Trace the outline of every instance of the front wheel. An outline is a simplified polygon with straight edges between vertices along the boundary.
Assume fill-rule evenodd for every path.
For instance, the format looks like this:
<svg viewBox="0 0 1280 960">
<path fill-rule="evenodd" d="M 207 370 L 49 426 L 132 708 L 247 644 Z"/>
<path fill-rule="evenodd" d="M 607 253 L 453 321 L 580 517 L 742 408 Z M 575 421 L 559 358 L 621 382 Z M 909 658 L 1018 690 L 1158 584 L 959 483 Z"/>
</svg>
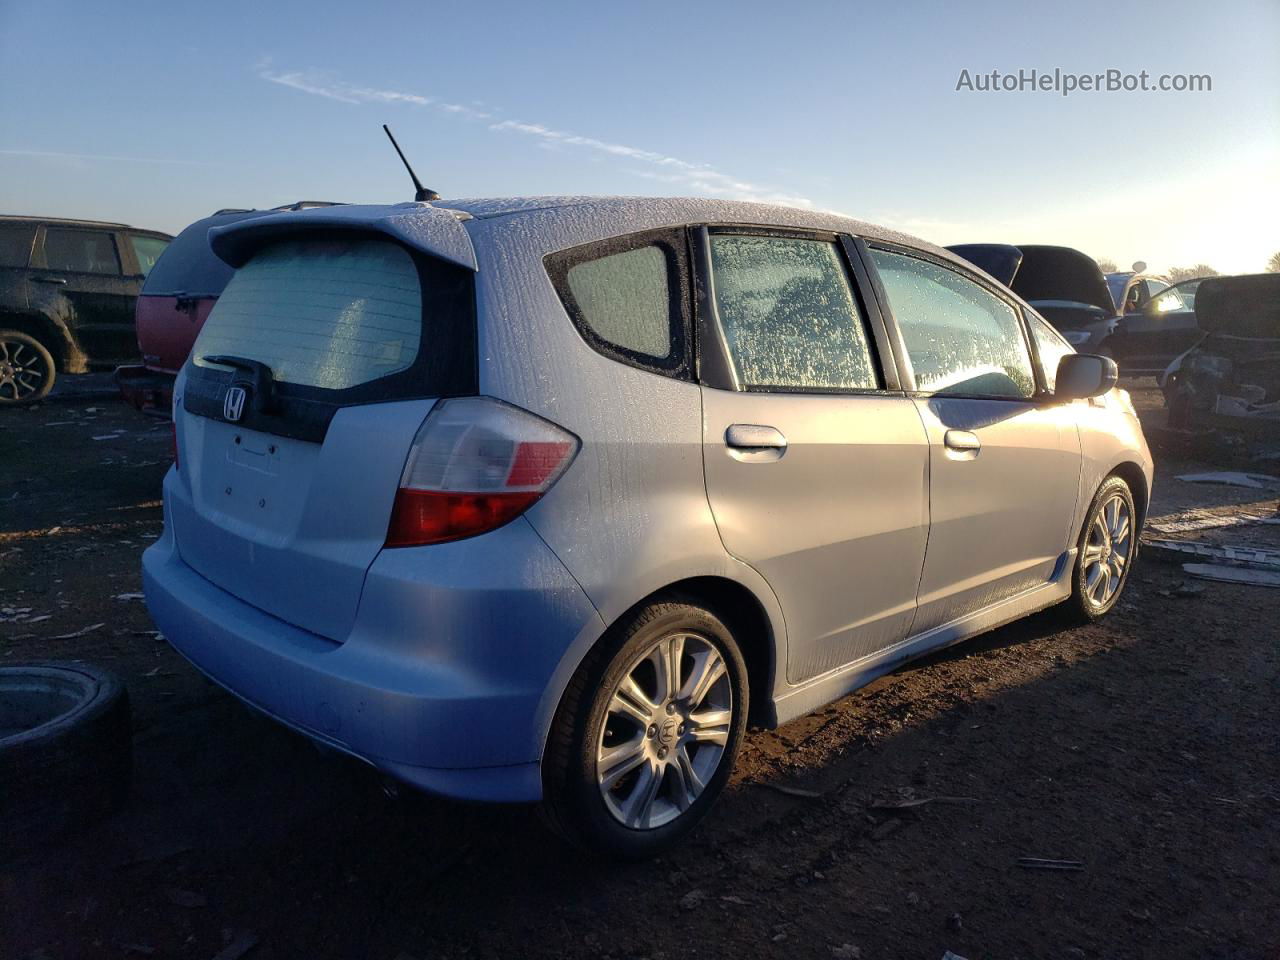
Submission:
<svg viewBox="0 0 1280 960">
<path fill-rule="evenodd" d="M 553 723 L 544 764 L 544 813 L 552 828 L 572 842 L 593 851 L 631 859 L 650 857 L 673 847 L 703 818 L 728 780 L 745 730 L 748 694 L 745 663 L 729 629 L 714 611 L 686 602 L 660 602 L 646 606 L 613 629 L 584 662 L 571 681 Z"/>
<path fill-rule="evenodd" d="M 4 329 L 0 331 L 0 406 L 13 406 L 36 402 L 46 396 L 52 388 L 56 371 L 54 359 L 48 349 L 35 338 L 21 331 Z"/>
<path fill-rule="evenodd" d="M 1137 514 L 1131 490 L 1124 480 L 1115 475 L 1106 479 L 1098 490 L 1087 514 L 1078 543 L 1078 554 L 1073 579 L 1073 593 L 1064 606 L 1069 617 L 1077 623 L 1086 623 L 1096 620 L 1111 610 L 1119 600 L 1136 556 L 1138 543 Z"/>
</svg>

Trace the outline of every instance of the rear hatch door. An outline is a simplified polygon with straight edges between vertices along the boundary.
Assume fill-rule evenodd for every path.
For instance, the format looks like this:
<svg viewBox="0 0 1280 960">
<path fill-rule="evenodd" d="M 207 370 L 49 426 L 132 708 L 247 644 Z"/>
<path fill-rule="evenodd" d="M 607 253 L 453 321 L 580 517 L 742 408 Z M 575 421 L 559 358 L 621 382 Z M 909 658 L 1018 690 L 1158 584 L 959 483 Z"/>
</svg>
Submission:
<svg viewBox="0 0 1280 960">
<path fill-rule="evenodd" d="M 413 215 L 428 222 L 405 232 L 383 218 L 356 224 L 355 207 L 339 215 L 272 217 L 256 223 L 289 219 L 255 231 L 253 222 L 230 229 L 221 252 L 240 266 L 209 315 L 182 374 L 178 417 L 180 494 L 171 498 L 170 513 L 179 550 L 186 564 L 229 593 L 279 618 L 337 642 L 345 639 L 353 624 L 366 572 L 384 543 L 394 497 L 414 435 L 437 398 L 476 392 L 474 270 L 461 224 L 442 211 L 418 208 Z"/>
</svg>

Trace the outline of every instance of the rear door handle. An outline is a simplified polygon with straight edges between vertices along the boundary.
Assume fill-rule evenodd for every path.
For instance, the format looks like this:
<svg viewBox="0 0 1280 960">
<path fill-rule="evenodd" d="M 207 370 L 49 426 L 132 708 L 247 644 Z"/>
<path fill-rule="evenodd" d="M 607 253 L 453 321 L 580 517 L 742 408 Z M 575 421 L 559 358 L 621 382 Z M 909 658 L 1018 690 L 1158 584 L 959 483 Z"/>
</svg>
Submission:
<svg viewBox="0 0 1280 960">
<path fill-rule="evenodd" d="M 68 281 L 64 278 L 43 276 L 32 278 L 37 282 L 58 285 L 66 285 Z"/>
<path fill-rule="evenodd" d="M 778 461 L 785 455 L 787 448 L 787 440 L 779 430 L 771 426 L 752 424 L 733 424 L 726 429 L 725 440 L 728 456 L 742 463 L 765 463 Z"/>
<path fill-rule="evenodd" d="M 787 441 L 784 435 L 774 427 L 754 424 L 732 424 L 726 429 L 725 440 L 729 447 L 746 450 L 759 449 L 786 449 Z"/>
<path fill-rule="evenodd" d="M 951 451 L 961 454 L 967 454 L 969 459 L 976 456 L 981 448 L 981 442 L 975 434 L 969 431 L 950 429 L 944 434 L 944 444 Z"/>
</svg>

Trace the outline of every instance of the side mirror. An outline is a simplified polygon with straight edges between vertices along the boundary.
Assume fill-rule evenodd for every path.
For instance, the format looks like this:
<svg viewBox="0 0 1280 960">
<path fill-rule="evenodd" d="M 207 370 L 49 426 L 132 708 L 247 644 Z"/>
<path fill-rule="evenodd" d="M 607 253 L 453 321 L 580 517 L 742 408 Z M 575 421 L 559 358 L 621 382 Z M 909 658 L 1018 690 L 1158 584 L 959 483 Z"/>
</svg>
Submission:
<svg viewBox="0 0 1280 960">
<path fill-rule="evenodd" d="M 1055 399 L 1064 400 L 1086 399 L 1103 395 L 1114 387 L 1118 380 L 1118 368 L 1114 360 L 1104 356 L 1085 354 L 1067 354 L 1060 359 L 1057 370 L 1054 394 Z"/>
</svg>

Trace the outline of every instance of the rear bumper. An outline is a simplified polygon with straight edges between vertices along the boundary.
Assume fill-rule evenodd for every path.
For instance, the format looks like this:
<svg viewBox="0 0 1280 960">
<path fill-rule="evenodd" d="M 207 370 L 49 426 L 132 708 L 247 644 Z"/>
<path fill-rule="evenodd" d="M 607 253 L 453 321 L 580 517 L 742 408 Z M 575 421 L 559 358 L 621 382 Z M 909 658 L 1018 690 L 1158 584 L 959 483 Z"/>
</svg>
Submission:
<svg viewBox="0 0 1280 960">
<path fill-rule="evenodd" d="M 168 418 L 171 414 L 173 389 L 177 375 L 153 370 L 143 365 L 128 365 L 115 368 L 114 378 L 124 400 L 140 411 Z"/>
<path fill-rule="evenodd" d="M 183 561 L 170 530 L 142 556 L 147 608 L 169 642 L 207 676 L 249 704 L 306 735 L 362 759 L 383 772 L 425 790 L 457 799 L 528 803 L 541 798 L 540 755 L 553 704 L 548 700 L 566 669 L 566 654 L 598 636 L 603 627 L 597 612 L 554 555 L 522 519 L 484 537 L 443 546 L 461 547 L 441 565 L 424 564 L 416 549 L 384 551 L 370 569 L 354 631 L 342 645 L 303 631 L 244 603 L 199 575 Z"/>
</svg>

